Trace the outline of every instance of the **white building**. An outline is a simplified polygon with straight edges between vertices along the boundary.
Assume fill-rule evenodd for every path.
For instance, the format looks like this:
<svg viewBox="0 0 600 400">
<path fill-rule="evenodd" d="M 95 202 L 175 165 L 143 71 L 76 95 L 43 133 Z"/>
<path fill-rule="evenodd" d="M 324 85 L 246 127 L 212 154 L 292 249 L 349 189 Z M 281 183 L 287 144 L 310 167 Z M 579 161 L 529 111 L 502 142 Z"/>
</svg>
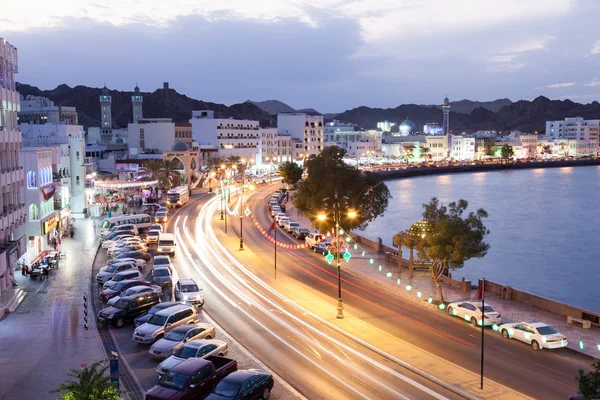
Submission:
<svg viewBox="0 0 600 400">
<path fill-rule="evenodd" d="M 571 149 L 567 152 L 569 156 L 577 156 L 588 155 L 597 153 L 599 149 L 600 129 L 600 120 L 585 120 L 580 117 L 575 117 L 571 118 L 567 118 L 563 121 L 547 121 L 545 134 L 546 138 L 551 139 L 558 143 L 563 142 L 560 146 L 560 152 L 564 153 L 566 148 Z M 577 143 L 571 141 L 577 141 Z"/>
<path fill-rule="evenodd" d="M 324 147 L 335 145 L 346 150 L 348 158 L 360 158 L 370 156 L 381 152 L 382 132 L 377 130 L 355 130 L 355 125 L 351 124 L 342 123 L 336 120 L 325 124 L 324 131 Z"/>
<path fill-rule="evenodd" d="M 83 209 L 88 208 L 85 192 L 85 181 L 86 175 L 92 172 L 93 161 L 90 157 L 86 157 L 85 135 L 82 126 L 78 125 L 47 124 L 41 125 L 25 124 L 20 126 L 23 133 L 23 144 L 28 147 L 41 147 L 50 148 L 53 152 L 51 166 L 54 184 L 57 188 L 55 196 L 55 208 L 57 220 L 65 224 L 69 217 L 83 218 Z M 25 175 L 31 170 L 25 169 Z"/>
<path fill-rule="evenodd" d="M 301 159 L 303 150 L 302 142 L 297 142 L 300 152 L 296 153 L 293 152 L 291 137 L 290 135 L 280 135 L 277 130 L 277 128 L 262 128 L 259 130 L 260 134 L 260 156 L 259 160 L 263 163 L 269 163 L 271 162 L 277 164 L 283 162 Z"/>
<path fill-rule="evenodd" d="M 471 160 L 475 159 L 475 138 L 452 135 L 451 138 L 451 151 L 450 155 L 453 159 L 461 161 L 467 160 Z"/>
<path fill-rule="evenodd" d="M 128 124 L 127 133 L 127 139 L 129 147 L 133 154 L 140 153 L 149 150 L 156 150 L 160 152 L 165 152 L 170 151 L 175 143 L 181 142 L 185 143 L 190 149 L 192 144 L 192 125 L 188 123 L 175 123 L 169 118 L 142 118 L 136 123 L 132 123 Z"/>
<path fill-rule="evenodd" d="M 76 107 L 55 106 L 53 101 L 45 97 L 29 95 L 24 98 L 21 95 L 21 108 L 18 114 L 18 118 L 19 124 L 31 123 L 36 124 L 46 124 L 44 123 L 78 125 L 78 119 Z"/>
<path fill-rule="evenodd" d="M 238 156 L 247 160 L 252 159 L 256 162 L 260 162 L 260 143 L 261 139 L 259 122 L 250 120 L 218 119 L 214 119 L 214 112 L 210 110 L 202 110 L 198 111 L 192 111 L 192 117 L 190 120 L 193 140 L 197 142 L 200 146 L 213 146 L 217 148 L 219 157 L 223 157 Z"/>
<path fill-rule="evenodd" d="M 445 135 L 441 136 L 426 136 L 426 144 L 430 149 L 430 153 L 432 161 L 440 161 L 445 159 L 449 157 L 449 150 L 451 147 L 451 135 Z"/>
<path fill-rule="evenodd" d="M 423 134 L 428 135 L 444 135 L 444 131 L 443 127 L 442 127 L 437 124 L 433 123 L 429 123 L 424 125 L 423 130 Z"/>
<path fill-rule="evenodd" d="M 52 161 L 52 149 L 48 147 L 23 147 L 20 152 L 21 163 L 26 175 L 25 203 L 28 217 L 25 226 L 25 233 L 28 238 L 27 253 L 24 260 L 30 265 L 39 256 L 41 252 L 50 248 L 51 238 L 56 238 L 58 221 L 54 211 L 54 192 L 58 189 L 53 180 Z"/>
<path fill-rule="evenodd" d="M 318 155 L 324 148 L 323 116 L 312 116 L 305 113 L 283 113 L 278 115 L 278 125 L 277 129 L 280 136 L 291 136 L 291 141 L 303 141 L 304 150 L 304 154 L 311 155 Z"/>
<path fill-rule="evenodd" d="M 20 96 L 16 89 L 16 79 L 15 75 L 18 71 L 18 56 L 17 49 L 4 39 L 0 38 L 0 187 L 2 188 L 0 196 L 0 296 L 12 289 L 11 278 L 14 273 L 14 264 L 23 254 L 27 250 L 22 226 L 26 218 L 26 210 L 23 202 L 24 174 L 19 162 L 19 151 L 22 145 L 22 135 L 18 129 L 17 114 L 20 108 Z M 0 309 L 0 314 L 4 314 L 4 310 Z"/>
<path fill-rule="evenodd" d="M 392 128 L 392 127 L 396 125 L 396 123 L 390 122 L 386 120 L 387 121 L 379 122 L 377 123 L 376 127 L 382 131 L 385 132 L 390 132 Z"/>
</svg>

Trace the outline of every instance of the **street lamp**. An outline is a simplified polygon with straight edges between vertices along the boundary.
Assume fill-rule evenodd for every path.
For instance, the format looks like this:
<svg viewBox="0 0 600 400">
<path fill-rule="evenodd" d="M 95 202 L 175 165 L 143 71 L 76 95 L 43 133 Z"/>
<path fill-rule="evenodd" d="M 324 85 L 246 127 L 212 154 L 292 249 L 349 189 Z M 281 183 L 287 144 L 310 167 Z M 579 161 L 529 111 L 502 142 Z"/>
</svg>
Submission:
<svg viewBox="0 0 600 400">
<path fill-rule="evenodd" d="M 339 235 L 341 212 L 340 204 L 338 201 L 337 189 L 334 195 L 333 214 L 335 226 L 336 259 L 336 262 L 338 274 L 338 296 L 337 319 L 344 319 L 341 283 L 341 265 L 340 260 L 341 244 L 344 240 L 340 240 Z M 350 209 L 345 215 L 349 218 L 357 218 L 357 213 Z M 326 214 L 319 214 L 316 218 L 320 221 L 324 221 L 326 218 Z M 342 197 L 347 201 L 348 197 Z M 324 202 L 328 200 L 328 198 L 324 198 Z"/>
<path fill-rule="evenodd" d="M 244 188 L 242 183 L 242 187 L 240 191 L 240 203 L 239 207 L 240 227 L 240 240 L 239 251 L 244 250 L 243 237 L 243 217 L 242 210 L 243 198 L 243 194 Z"/>
</svg>

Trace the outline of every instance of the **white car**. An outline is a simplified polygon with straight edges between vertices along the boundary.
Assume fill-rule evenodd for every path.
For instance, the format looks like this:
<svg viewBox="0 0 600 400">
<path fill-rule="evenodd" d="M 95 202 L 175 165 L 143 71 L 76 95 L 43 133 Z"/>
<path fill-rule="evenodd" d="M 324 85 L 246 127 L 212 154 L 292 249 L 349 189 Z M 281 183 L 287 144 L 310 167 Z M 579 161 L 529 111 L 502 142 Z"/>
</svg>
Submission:
<svg viewBox="0 0 600 400">
<path fill-rule="evenodd" d="M 177 283 L 175 287 L 174 294 L 176 301 L 180 301 L 194 305 L 203 306 L 204 302 L 203 293 L 202 289 L 198 286 L 194 280 L 190 278 L 181 278 Z"/>
<path fill-rule="evenodd" d="M 291 218 L 287 217 L 280 217 L 278 221 L 278 225 L 283 228 L 286 222 L 291 220 Z"/>
<path fill-rule="evenodd" d="M 181 347 L 171 356 L 160 363 L 156 369 L 156 372 L 161 376 L 168 372 L 177 365 L 186 360 L 192 357 L 203 358 L 212 355 L 225 356 L 228 352 L 228 344 L 222 340 L 210 339 L 212 340 L 201 339 L 199 340 L 194 340 Z"/>
<path fill-rule="evenodd" d="M 162 288 L 156 285 L 148 286 L 141 285 L 139 286 L 134 286 L 130 288 L 125 290 L 124 292 L 117 296 L 109 300 L 107 304 L 111 306 L 117 302 L 120 298 L 136 294 L 140 294 L 152 292 L 158 293 L 159 297 L 162 297 Z"/>
<path fill-rule="evenodd" d="M 195 324 L 188 324 L 177 327 L 168 333 L 152 345 L 149 350 L 149 354 L 154 358 L 165 359 L 169 357 L 185 344 L 193 340 L 202 339 L 212 339 L 216 334 L 215 329 L 212 325 L 205 323 L 199 323 Z"/>
<path fill-rule="evenodd" d="M 102 267 L 96 276 L 97 283 L 103 284 L 110 280 L 118 273 L 124 271 L 132 270 L 136 269 L 141 270 L 141 268 L 137 267 L 135 263 L 131 261 L 126 261 L 122 263 L 117 263 Z"/>
<path fill-rule="evenodd" d="M 127 241 L 129 239 L 137 237 L 133 235 L 127 235 L 125 236 L 120 238 L 116 240 L 109 240 L 102 242 L 102 248 L 107 249 L 112 247 L 120 243 Z"/>
<path fill-rule="evenodd" d="M 163 232 L 163 228 L 161 224 L 152 224 L 148 230 L 150 231 L 151 230 L 160 230 L 158 231 Z"/>
<path fill-rule="evenodd" d="M 504 338 L 512 338 L 530 344 L 534 350 L 539 350 L 543 348 L 552 349 L 567 347 L 568 343 L 567 338 L 555 330 L 550 326 L 544 323 L 531 321 L 531 322 L 507 323 L 499 326 L 499 330 Z"/>
<path fill-rule="evenodd" d="M 135 262 L 137 267 L 140 271 L 144 269 L 146 266 L 146 261 L 142 259 L 126 258 L 121 258 L 119 259 L 114 259 L 108 260 L 107 265 L 108 266 L 115 264 L 124 263 L 122 262 L 130 261 Z"/>
<path fill-rule="evenodd" d="M 297 222 L 293 221 L 289 220 L 291 221 L 287 221 L 284 225 L 284 230 L 289 233 L 293 232 L 293 231 L 296 227 L 300 227 L 300 224 Z"/>
<path fill-rule="evenodd" d="M 149 230 L 145 239 L 145 242 L 148 244 L 153 243 L 157 243 L 158 242 L 158 238 L 161 232 L 161 231 L 158 230 L 157 229 L 153 230 Z"/>
<path fill-rule="evenodd" d="M 275 220 L 278 224 L 280 218 L 283 218 L 288 216 L 284 213 L 282 212 L 278 212 L 280 213 L 275 214 Z"/>
<path fill-rule="evenodd" d="M 482 312 L 482 302 L 459 301 L 448 304 L 447 309 L 449 315 L 459 317 L 470 323 L 474 326 L 481 326 Z M 485 326 L 491 326 L 497 324 L 501 324 L 501 315 L 489 305 L 485 304 L 483 312 Z"/>
<path fill-rule="evenodd" d="M 139 238 L 127 238 L 126 240 L 120 241 L 116 243 L 111 246 L 107 246 L 106 249 L 107 249 L 109 253 L 127 246 L 144 245 L 145 247 L 145 244 L 143 240 Z"/>
<path fill-rule="evenodd" d="M 308 247 L 312 249 L 317 244 L 323 240 L 324 240 L 325 236 L 319 233 L 309 233 L 305 238 L 305 242 Z"/>
<path fill-rule="evenodd" d="M 276 206 L 272 208 L 271 212 L 271 216 L 274 217 L 278 214 L 282 212 L 280 207 L 278 206 Z"/>
</svg>

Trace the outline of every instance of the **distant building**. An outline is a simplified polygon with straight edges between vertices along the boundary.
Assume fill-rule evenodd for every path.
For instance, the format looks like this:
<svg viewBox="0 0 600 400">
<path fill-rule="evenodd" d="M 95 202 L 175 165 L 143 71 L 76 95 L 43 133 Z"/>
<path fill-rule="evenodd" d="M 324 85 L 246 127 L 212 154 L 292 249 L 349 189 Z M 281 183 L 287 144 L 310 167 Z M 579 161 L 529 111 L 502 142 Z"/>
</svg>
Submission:
<svg viewBox="0 0 600 400">
<path fill-rule="evenodd" d="M 462 161 L 475 159 L 475 143 L 476 139 L 471 137 L 466 137 L 455 135 L 451 135 L 451 148 L 450 157 L 456 160 Z"/>
<path fill-rule="evenodd" d="M 444 135 L 444 129 L 437 124 L 433 123 L 429 123 L 424 125 L 423 130 L 423 134 L 428 135 Z"/>
<path fill-rule="evenodd" d="M 284 136 L 290 135 L 292 141 L 303 141 L 304 153 L 309 155 L 317 155 L 323 150 L 324 146 L 323 116 L 320 115 L 316 116 L 309 115 L 305 113 L 282 113 L 278 115 L 278 134 Z"/>
<path fill-rule="evenodd" d="M 563 121 L 546 121 L 546 128 L 545 137 L 559 143 L 563 142 L 560 146 L 560 151 L 564 153 L 568 147 L 568 156 L 575 156 L 588 155 L 597 153 L 600 147 L 599 143 L 600 137 L 600 120 L 585 120 L 581 117 L 574 117 L 572 118 L 567 118 Z"/>
<path fill-rule="evenodd" d="M 385 120 L 387 121 L 379 122 L 377 124 L 377 129 L 379 129 L 384 132 L 390 132 L 392 128 L 392 127 L 396 125 L 397 124 L 392 122 Z"/>
<path fill-rule="evenodd" d="M 407 136 L 413 134 L 415 134 L 417 130 L 415 124 L 407 118 L 407 119 L 402 122 L 399 126 L 399 135 L 402 136 Z"/>
<path fill-rule="evenodd" d="M 451 148 L 451 135 L 444 135 L 442 136 L 427 136 L 426 139 L 427 147 L 431 148 L 430 149 L 430 153 L 432 161 L 440 161 L 445 159 L 449 157 Z"/>
<path fill-rule="evenodd" d="M 136 85 L 134 89 L 134 93 L 132 96 L 133 119 L 133 123 L 138 123 L 143 117 L 143 109 L 142 111 L 143 103 L 143 96 L 141 95 L 139 87 Z"/>
<path fill-rule="evenodd" d="M 128 142 L 130 149 L 135 149 L 133 153 L 141 153 L 150 150 L 155 150 L 161 152 L 170 151 L 175 143 L 184 142 L 191 149 L 192 141 L 192 125 L 188 123 L 175 123 L 169 118 L 142 118 L 136 123 L 132 123 L 128 125 Z"/>
<path fill-rule="evenodd" d="M 447 95 L 444 99 L 442 106 L 443 114 L 443 125 L 442 123 L 443 132 L 446 136 L 450 134 L 450 125 L 449 121 L 450 103 L 448 98 Z"/>
<path fill-rule="evenodd" d="M 304 156 L 304 149 L 301 141 L 296 142 L 298 150 L 297 154 L 293 152 L 291 135 L 283 135 L 279 134 L 277 128 L 259 128 L 260 140 L 260 159 L 262 163 L 268 163 L 272 162 L 276 164 L 282 162 L 295 160 L 296 159 L 301 160 Z"/>
<path fill-rule="evenodd" d="M 78 125 L 78 119 L 76 107 L 55 106 L 53 101 L 45 97 L 28 95 L 26 98 L 21 97 L 21 107 L 18 113 L 18 118 L 19 124 L 24 124 L 28 123 L 37 124 L 59 124 Z"/>
<path fill-rule="evenodd" d="M 100 96 L 101 118 L 100 137 L 100 143 L 108 143 L 112 142 L 112 98 L 106 86 L 104 86 L 102 90 L 102 94 Z"/>
</svg>

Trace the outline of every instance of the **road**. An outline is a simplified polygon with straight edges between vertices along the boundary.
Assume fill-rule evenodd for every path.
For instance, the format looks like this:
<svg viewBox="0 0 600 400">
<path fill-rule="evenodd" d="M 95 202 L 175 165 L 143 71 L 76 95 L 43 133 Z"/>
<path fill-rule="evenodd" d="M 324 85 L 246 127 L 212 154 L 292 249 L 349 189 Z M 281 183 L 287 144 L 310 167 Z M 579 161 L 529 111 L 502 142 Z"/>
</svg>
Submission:
<svg viewBox="0 0 600 400">
<path fill-rule="evenodd" d="M 480 332 L 460 319 L 449 317 L 446 313 L 423 308 L 417 308 L 414 303 L 392 294 L 384 292 L 378 287 L 342 271 L 344 307 L 347 311 L 375 327 L 455 364 L 479 374 L 480 364 Z M 530 347 L 516 341 L 508 341 L 491 331 L 486 335 L 485 370 L 486 377 L 534 398 L 553 399 L 565 399 L 577 391 L 575 379 L 578 369 L 587 367 L 593 362 L 590 358 L 567 349 L 534 352 Z M 337 299 L 337 275 L 322 257 L 305 249 L 293 250 L 279 248 L 278 252 L 277 273 L 287 275 L 324 296 L 328 296 L 333 299 Z M 264 200 L 276 188 L 260 187 L 247 201 L 251 211 L 262 227 L 268 227 L 272 221 Z M 252 249 L 267 245 L 263 235 L 250 223 L 244 226 L 244 242 Z M 279 230 L 278 240 L 291 244 L 300 243 Z M 266 261 L 272 263 L 272 251 L 256 253 Z"/>
</svg>

